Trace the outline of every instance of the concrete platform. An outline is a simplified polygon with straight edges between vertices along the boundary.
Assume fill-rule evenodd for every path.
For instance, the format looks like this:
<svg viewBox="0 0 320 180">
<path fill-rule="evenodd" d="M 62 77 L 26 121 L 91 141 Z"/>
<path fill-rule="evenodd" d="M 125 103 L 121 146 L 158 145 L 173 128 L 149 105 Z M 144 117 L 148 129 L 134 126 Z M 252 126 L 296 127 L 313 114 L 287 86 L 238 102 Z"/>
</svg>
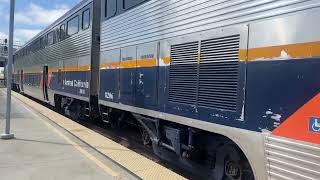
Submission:
<svg viewBox="0 0 320 180">
<path fill-rule="evenodd" d="M 12 101 L 12 131 L 16 137 L 12 140 L 0 140 L 0 179 L 7 180 L 59 180 L 64 179 L 73 180 L 85 180 L 130 179 L 139 179 L 133 175 L 75 137 L 50 121 L 45 117 L 31 109 L 15 98 L 13 96 Z M 5 93 L 4 89 L 0 89 L 0 133 L 4 131 L 5 103 Z"/>
<path fill-rule="evenodd" d="M 91 130 L 39 104 L 19 94 L 13 92 L 13 111 L 12 115 L 13 119 L 12 129 L 16 139 L 7 141 L 0 140 L 0 179 L 36 179 L 121 179 L 151 179 L 149 180 L 186 179 L 181 176 L 166 168 Z M 3 120 L 4 104 L 4 97 L 5 91 L 0 89 L 0 133 L 4 126 Z"/>
</svg>

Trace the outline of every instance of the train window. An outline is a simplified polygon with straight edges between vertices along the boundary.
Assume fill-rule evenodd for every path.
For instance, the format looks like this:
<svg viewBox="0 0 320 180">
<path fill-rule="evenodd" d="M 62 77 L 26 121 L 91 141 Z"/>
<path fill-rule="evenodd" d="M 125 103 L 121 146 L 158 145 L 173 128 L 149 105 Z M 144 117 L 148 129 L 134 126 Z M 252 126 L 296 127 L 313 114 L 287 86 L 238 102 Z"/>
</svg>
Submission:
<svg viewBox="0 0 320 180">
<path fill-rule="evenodd" d="M 75 17 L 68 21 L 67 24 L 67 35 L 70 36 L 75 34 L 79 32 L 79 16 L 75 16 Z"/>
<path fill-rule="evenodd" d="M 36 50 L 37 52 L 40 48 L 40 40 L 38 38 L 36 41 Z"/>
<path fill-rule="evenodd" d="M 61 29 L 57 28 L 54 30 L 55 38 L 55 42 L 59 42 L 60 40 L 60 30 Z"/>
<path fill-rule="evenodd" d="M 48 45 L 50 45 L 54 44 L 54 34 L 52 30 L 50 33 L 48 33 L 47 37 Z"/>
<path fill-rule="evenodd" d="M 46 46 L 46 40 L 45 36 L 44 36 L 40 38 L 40 47 L 43 48 Z"/>
<path fill-rule="evenodd" d="M 90 24 L 90 9 L 85 10 L 82 14 L 82 28 L 83 30 L 89 28 Z"/>
<path fill-rule="evenodd" d="M 35 48 L 35 42 L 32 42 L 31 47 L 31 52 L 34 52 Z"/>
<path fill-rule="evenodd" d="M 106 9 L 105 13 L 105 17 L 109 18 L 114 16 L 116 14 L 117 8 L 117 0 L 106 0 L 105 7 L 106 5 L 105 9 Z"/>
<path fill-rule="evenodd" d="M 31 48 L 31 52 L 34 52 L 35 43 L 33 42 L 32 41 Z"/>
<path fill-rule="evenodd" d="M 142 3 L 142 2 L 149 1 L 147 0 L 123 0 L 123 9 L 128 9 L 138 5 Z"/>
<path fill-rule="evenodd" d="M 64 39 L 65 35 L 65 25 L 63 24 L 61 25 L 60 26 L 60 34 L 59 39 L 62 40 Z"/>
</svg>

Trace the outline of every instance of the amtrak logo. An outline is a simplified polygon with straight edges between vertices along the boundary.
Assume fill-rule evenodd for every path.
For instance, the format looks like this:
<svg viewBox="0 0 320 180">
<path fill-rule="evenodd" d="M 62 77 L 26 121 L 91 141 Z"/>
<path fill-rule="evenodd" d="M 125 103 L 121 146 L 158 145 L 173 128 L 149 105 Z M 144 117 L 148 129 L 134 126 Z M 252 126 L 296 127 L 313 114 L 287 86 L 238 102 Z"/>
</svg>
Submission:
<svg viewBox="0 0 320 180">
<path fill-rule="evenodd" d="M 311 119 L 310 117 L 309 126 L 309 131 L 313 132 L 320 133 L 320 118 L 316 118 L 312 117 Z"/>
</svg>

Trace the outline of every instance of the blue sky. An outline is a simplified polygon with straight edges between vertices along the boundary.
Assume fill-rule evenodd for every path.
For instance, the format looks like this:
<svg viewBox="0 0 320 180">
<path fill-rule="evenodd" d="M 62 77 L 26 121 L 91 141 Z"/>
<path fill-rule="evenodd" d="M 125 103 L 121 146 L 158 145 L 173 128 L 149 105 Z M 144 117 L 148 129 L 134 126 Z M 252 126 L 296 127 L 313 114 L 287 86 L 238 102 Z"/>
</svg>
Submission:
<svg viewBox="0 0 320 180">
<path fill-rule="evenodd" d="M 16 4 L 15 11 L 15 30 L 14 39 L 19 42 L 20 45 L 22 45 L 58 18 L 66 12 L 82 0 L 15 0 Z M 0 39 L 6 38 L 8 34 L 9 14 L 9 6 L 10 0 L 0 0 Z"/>
</svg>

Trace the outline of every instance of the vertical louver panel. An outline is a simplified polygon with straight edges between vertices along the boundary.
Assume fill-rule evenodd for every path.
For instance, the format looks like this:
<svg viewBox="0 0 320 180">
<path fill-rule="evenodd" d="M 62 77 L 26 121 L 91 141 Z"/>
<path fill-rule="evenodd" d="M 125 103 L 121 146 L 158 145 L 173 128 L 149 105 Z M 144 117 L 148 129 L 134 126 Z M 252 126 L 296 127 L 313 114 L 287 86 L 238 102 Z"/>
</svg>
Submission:
<svg viewBox="0 0 320 180">
<path fill-rule="evenodd" d="M 198 42 L 191 42 L 189 43 L 175 45 L 171 46 L 171 59 L 169 85 L 169 95 L 168 99 L 170 102 L 188 104 L 196 104 L 197 85 L 198 67 L 197 60 L 198 62 Z"/>
<path fill-rule="evenodd" d="M 236 111 L 237 103 L 238 70 L 239 66 L 238 62 L 239 46 L 240 37 L 241 36 L 237 35 L 225 37 L 212 39 L 201 41 L 201 55 L 199 69 L 199 84 L 198 105 L 213 108 L 223 109 L 225 110 Z"/>
</svg>

